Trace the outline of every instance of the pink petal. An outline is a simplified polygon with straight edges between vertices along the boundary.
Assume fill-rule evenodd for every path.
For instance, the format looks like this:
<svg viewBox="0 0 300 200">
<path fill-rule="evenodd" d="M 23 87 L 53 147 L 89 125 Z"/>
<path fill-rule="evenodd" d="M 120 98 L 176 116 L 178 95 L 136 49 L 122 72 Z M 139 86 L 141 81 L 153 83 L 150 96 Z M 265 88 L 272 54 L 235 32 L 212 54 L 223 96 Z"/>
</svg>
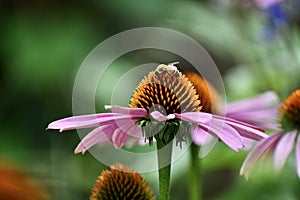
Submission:
<svg viewBox="0 0 300 200">
<path fill-rule="evenodd" d="M 124 107 L 113 105 L 105 105 L 105 109 L 111 110 L 113 112 L 123 114 L 130 115 L 134 117 L 144 117 L 148 116 L 148 113 L 146 109 L 142 108 L 132 108 Z"/>
<path fill-rule="evenodd" d="M 298 134 L 298 136 L 296 146 L 296 158 L 297 172 L 299 179 L 300 177 L 300 138 Z"/>
<path fill-rule="evenodd" d="M 130 123 L 126 121 L 122 121 L 124 122 L 116 123 L 116 124 L 118 128 L 119 129 L 127 134 L 131 136 L 139 139 L 143 138 L 142 133 L 141 127 L 136 125 L 135 123 Z"/>
<path fill-rule="evenodd" d="M 222 120 L 225 120 L 226 122 L 226 123 L 234 125 L 235 124 L 243 125 L 244 126 L 248 127 L 252 129 L 258 130 L 262 132 L 264 132 L 264 129 L 261 128 L 253 125 L 242 122 L 228 117 L 225 117 L 217 115 L 213 115 L 213 119 L 214 118 Z"/>
<path fill-rule="evenodd" d="M 218 128 L 216 133 L 217 133 L 220 139 L 226 144 L 234 150 L 237 151 L 240 149 L 241 149 L 244 147 L 241 136 L 239 134 L 235 129 L 228 125 L 224 124 L 220 131 L 220 127 Z M 220 132 L 218 133 L 219 130 Z"/>
<path fill-rule="evenodd" d="M 243 175 L 248 179 L 250 171 L 251 171 L 253 167 L 258 161 L 258 160 L 268 152 L 268 150 L 272 149 L 277 143 L 281 136 L 281 133 L 275 133 L 264 139 L 259 142 L 248 155 L 245 160 L 240 170 L 240 175 Z"/>
<path fill-rule="evenodd" d="M 296 133 L 296 131 L 291 131 L 293 132 L 286 133 L 283 135 L 276 146 L 274 153 L 274 166 L 277 171 L 281 170 L 287 160 L 289 156 L 292 151 L 294 144 Z"/>
<path fill-rule="evenodd" d="M 94 114 L 86 115 L 76 116 L 65 118 L 52 122 L 48 125 L 47 129 L 60 129 L 60 131 L 74 129 L 76 128 L 77 124 L 85 124 L 85 127 L 83 128 L 88 128 L 98 126 L 99 124 L 100 123 L 96 121 L 99 119 L 103 119 L 111 117 L 120 116 L 120 114 L 110 113 L 101 113 L 99 114 Z"/>
<path fill-rule="evenodd" d="M 212 119 L 212 115 L 208 113 L 200 112 L 187 112 L 179 114 L 175 113 L 175 117 L 184 121 L 194 123 L 207 123 Z"/>
<path fill-rule="evenodd" d="M 172 114 L 171 114 L 167 116 L 166 116 L 161 113 L 157 111 L 154 111 L 150 113 L 151 117 L 156 120 L 162 122 L 162 121 L 166 121 L 170 119 L 173 119 L 175 116 Z"/>
<path fill-rule="evenodd" d="M 230 115 L 242 113 L 249 112 L 264 110 L 268 108 L 273 108 L 277 109 L 279 105 L 279 99 L 275 92 L 269 91 L 255 97 L 249 98 L 239 101 L 231 103 L 226 106 L 226 116 L 230 117 Z"/>
<path fill-rule="evenodd" d="M 116 129 L 114 133 L 113 132 L 112 140 L 115 147 L 116 148 L 118 149 L 122 147 L 125 143 L 128 138 L 128 134 L 120 129 Z"/>
<path fill-rule="evenodd" d="M 241 136 L 251 139 L 256 140 L 260 140 L 264 138 L 268 137 L 268 135 L 256 129 L 252 128 L 252 126 L 245 125 L 245 123 L 243 123 L 228 121 L 226 119 L 225 123 L 230 125 L 231 126 L 236 130 L 238 131 Z"/>
<path fill-rule="evenodd" d="M 56 121 L 53 122 L 49 124 L 48 129 L 60 129 L 60 132 L 67 130 L 77 129 L 95 127 L 100 125 L 104 125 L 110 123 L 122 121 L 131 121 L 132 117 L 128 115 L 112 114 L 114 113 L 107 114 L 101 113 L 103 114 L 97 114 L 86 116 L 76 116 L 63 119 Z"/>
<path fill-rule="evenodd" d="M 110 138 L 111 138 L 110 134 L 112 134 L 115 130 L 117 127 L 110 125 L 105 125 L 100 127 L 99 127 L 90 132 L 90 133 L 83 138 L 74 151 L 76 154 L 82 152 L 82 154 L 84 153 L 90 148 L 94 145 L 99 142 L 103 144 L 104 144 L 108 143 Z"/>
<path fill-rule="evenodd" d="M 238 132 L 228 125 L 220 123 L 218 125 L 217 122 L 213 122 L 211 126 L 203 125 L 201 125 L 209 130 L 209 132 L 221 140 L 232 149 L 235 151 L 237 151 L 242 148 L 243 148 L 243 143 L 241 137 L 238 133 Z"/>
<path fill-rule="evenodd" d="M 198 145 L 202 145 L 201 146 L 208 142 L 211 138 L 209 133 L 198 126 L 195 126 L 191 128 L 191 134 L 193 142 Z"/>
</svg>

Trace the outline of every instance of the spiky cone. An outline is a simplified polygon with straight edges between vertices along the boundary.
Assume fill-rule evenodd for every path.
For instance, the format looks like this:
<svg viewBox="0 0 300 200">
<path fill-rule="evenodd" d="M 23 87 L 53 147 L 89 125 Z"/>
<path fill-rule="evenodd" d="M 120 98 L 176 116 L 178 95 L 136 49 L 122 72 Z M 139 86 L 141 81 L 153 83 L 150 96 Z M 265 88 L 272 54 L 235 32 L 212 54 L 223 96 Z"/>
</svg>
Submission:
<svg viewBox="0 0 300 200">
<path fill-rule="evenodd" d="M 279 109 L 279 114 L 281 119 L 281 123 L 283 128 L 288 130 L 296 128 L 296 129 L 300 130 L 300 89 L 299 89 L 294 92 L 286 99 L 284 101 L 281 105 Z"/>
<path fill-rule="evenodd" d="M 175 74 L 170 74 L 167 72 L 150 72 L 139 84 L 134 93 L 130 101 L 130 108 L 143 108 L 149 111 L 158 111 L 165 114 L 181 113 L 186 112 L 196 112 L 201 110 L 201 102 L 198 98 L 198 96 L 194 87 L 190 81 L 180 72 L 178 72 Z"/>
<path fill-rule="evenodd" d="M 148 184 L 147 181 L 142 178 L 141 175 L 136 172 L 133 169 L 118 163 L 110 167 L 110 170 L 106 170 L 102 171 L 102 174 L 98 178 L 91 192 L 90 200 L 118 200 L 116 199 L 125 200 L 154 200 L 155 198 L 154 194 L 152 190 Z"/>
<path fill-rule="evenodd" d="M 273 133 L 268 137 L 260 141 L 247 156 L 240 170 L 240 174 L 248 178 L 251 171 L 258 162 L 260 160 L 266 155 L 273 155 L 273 164 L 276 171 L 280 171 L 284 166 L 293 150 L 295 151 L 296 165 L 297 173 L 300 180 L 300 177 L 300 119 L 300 89 L 298 89 L 285 99 L 279 108 L 279 120 L 281 123 L 281 127 L 282 129 L 278 132 Z"/>
</svg>

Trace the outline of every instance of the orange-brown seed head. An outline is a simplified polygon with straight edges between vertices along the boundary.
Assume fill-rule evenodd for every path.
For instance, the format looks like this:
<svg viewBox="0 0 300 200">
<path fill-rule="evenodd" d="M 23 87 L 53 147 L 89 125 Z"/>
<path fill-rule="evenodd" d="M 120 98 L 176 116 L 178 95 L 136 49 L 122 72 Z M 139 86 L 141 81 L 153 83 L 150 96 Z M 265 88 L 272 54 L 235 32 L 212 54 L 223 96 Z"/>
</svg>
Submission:
<svg viewBox="0 0 300 200">
<path fill-rule="evenodd" d="M 295 128 L 300 130 L 300 89 L 299 89 L 295 91 L 289 96 L 289 97 L 284 100 L 279 109 L 279 111 L 282 123 L 283 128 Z"/>
<path fill-rule="evenodd" d="M 110 171 L 108 170 L 104 170 L 101 175 L 96 182 L 91 192 L 90 200 L 113 200 L 117 199 L 130 200 L 134 199 L 149 200 L 155 200 L 154 194 L 147 182 L 136 172 L 128 167 L 120 164 L 116 164 L 110 167 Z"/>
<path fill-rule="evenodd" d="M 191 82 L 180 72 L 177 73 L 176 74 L 172 68 L 172 73 L 168 73 L 168 71 L 154 72 L 150 72 L 139 84 L 130 100 L 130 108 L 144 108 L 149 111 L 157 110 L 162 113 L 167 114 L 189 112 L 197 112 L 201 110 L 202 106 L 195 89 Z"/>
</svg>

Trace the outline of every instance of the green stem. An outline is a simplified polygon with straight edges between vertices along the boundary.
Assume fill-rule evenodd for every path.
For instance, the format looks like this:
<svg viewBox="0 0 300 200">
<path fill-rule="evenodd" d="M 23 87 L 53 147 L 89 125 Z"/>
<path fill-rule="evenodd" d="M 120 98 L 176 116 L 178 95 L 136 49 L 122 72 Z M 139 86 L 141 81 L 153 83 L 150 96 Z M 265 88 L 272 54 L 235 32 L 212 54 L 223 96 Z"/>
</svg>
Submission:
<svg viewBox="0 0 300 200">
<path fill-rule="evenodd" d="M 166 145 L 164 145 L 160 139 L 158 140 L 157 141 L 157 153 L 159 172 L 159 199 L 162 200 L 170 200 L 170 177 L 171 168 L 172 148 L 172 142 L 171 142 Z"/>
<path fill-rule="evenodd" d="M 190 185 L 189 186 L 190 200 L 201 200 L 202 198 L 202 190 L 201 171 L 201 165 L 200 160 L 198 155 L 200 150 L 200 147 L 192 143 L 190 149 L 190 166 L 189 181 Z"/>
</svg>

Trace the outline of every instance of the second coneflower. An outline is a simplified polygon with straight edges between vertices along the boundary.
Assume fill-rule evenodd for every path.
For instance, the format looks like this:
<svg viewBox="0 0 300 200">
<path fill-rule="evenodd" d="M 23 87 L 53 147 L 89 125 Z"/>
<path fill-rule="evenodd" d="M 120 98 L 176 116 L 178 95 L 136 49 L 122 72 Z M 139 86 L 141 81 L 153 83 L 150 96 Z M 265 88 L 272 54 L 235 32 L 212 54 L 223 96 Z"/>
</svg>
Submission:
<svg viewBox="0 0 300 200">
<path fill-rule="evenodd" d="M 118 199 L 127 200 L 155 200 L 154 194 L 152 190 L 145 179 L 142 178 L 141 175 L 136 172 L 130 168 L 126 166 L 120 164 L 116 164 L 112 166 L 111 165 L 110 170 L 106 170 L 102 171 L 102 174 L 98 178 L 91 192 L 90 200 L 114 200 Z"/>
<path fill-rule="evenodd" d="M 273 134 L 259 142 L 255 148 L 251 151 L 244 162 L 242 167 L 240 171 L 241 175 L 244 175 L 247 179 L 250 172 L 256 163 L 265 155 L 269 152 L 274 152 L 274 166 L 277 171 L 281 170 L 286 162 L 293 149 L 295 144 L 296 161 L 297 171 L 300 179 L 300 139 L 299 135 L 300 125 L 300 89 L 298 89 L 289 96 L 281 105 L 279 109 L 279 116 L 282 130 L 278 132 Z"/>
</svg>

